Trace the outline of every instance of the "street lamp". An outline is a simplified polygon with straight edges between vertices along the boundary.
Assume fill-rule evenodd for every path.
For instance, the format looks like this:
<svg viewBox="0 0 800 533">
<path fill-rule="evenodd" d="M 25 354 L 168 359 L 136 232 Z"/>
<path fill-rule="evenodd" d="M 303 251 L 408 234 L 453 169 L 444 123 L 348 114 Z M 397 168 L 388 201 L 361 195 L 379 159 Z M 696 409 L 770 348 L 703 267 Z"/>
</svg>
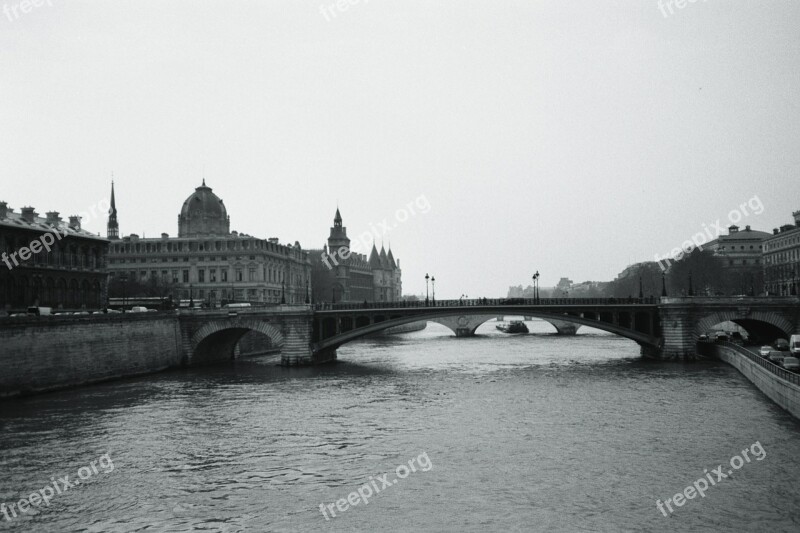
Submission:
<svg viewBox="0 0 800 533">
<path fill-rule="evenodd" d="M 281 300 L 281 304 L 285 304 L 286 303 L 285 294 L 285 281 L 282 280 L 281 285 L 282 283 L 282 291 Z"/>
<path fill-rule="evenodd" d="M 194 307 L 193 294 L 193 286 L 190 282 L 190 309 L 193 309 Z"/>
<path fill-rule="evenodd" d="M 434 306 L 436 305 L 435 294 L 435 277 L 432 276 L 431 278 L 432 294 L 432 302 Z"/>
<path fill-rule="evenodd" d="M 426 301 L 426 308 L 429 304 L 429 282 L 430 276 L 426 273 L 425 277 L 426 285 L 426 298 L 425 303 Z"/>
<path fill-rule="evenodd" d="M 694 296 L 694 293 L 692 279 L 692 275 L 690 271 L 689 276 L 689 281 L 688 296 Z"/>
<path fill-rule="evenodd" d="M 643 290 L 642 277 L 640 273 L 639 280 L 639 299 L 643 299 L 644 295 L 643 294 Z"/>
<path fill-rule="evenodd" d="M 662 276 L 661 274 L 662 280 L 662 291 L 661 296 L 663 297 L 667 297 L 667 294 L 665 280 L 665 272 L 662 271 Z"/>
<path fill-rule="evenodd" d="M 538 269 L 533 276 L 534 286 L 534 303 L 537 304 L 539 303 L 539 279 L 540 275 L 538 271 Z"/>
<path fill-rule="evenodd" d="M 306 284 L 306 293 L 305 302 L 306 304 L 310 304 L 309 287 L 309 281 L 307 277 Z"/>
</svg>

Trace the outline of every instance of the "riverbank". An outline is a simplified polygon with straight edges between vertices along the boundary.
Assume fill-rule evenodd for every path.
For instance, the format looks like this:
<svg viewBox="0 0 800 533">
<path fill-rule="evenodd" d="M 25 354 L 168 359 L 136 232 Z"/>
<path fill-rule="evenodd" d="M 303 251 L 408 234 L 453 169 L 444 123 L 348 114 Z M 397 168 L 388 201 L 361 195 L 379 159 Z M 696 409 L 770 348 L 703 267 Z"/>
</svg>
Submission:
<svg viewBox="0 0 800 533">
<path fill-rule="evenodd" d="M 733 343 L 707 344 L 712 353 L 719 359 L 733 366 L 760 390 L 772 400 L 790 413 L 796 418 L 800 420 L 800 375 L 791 373 L 778 366 Z"/>
</svg>

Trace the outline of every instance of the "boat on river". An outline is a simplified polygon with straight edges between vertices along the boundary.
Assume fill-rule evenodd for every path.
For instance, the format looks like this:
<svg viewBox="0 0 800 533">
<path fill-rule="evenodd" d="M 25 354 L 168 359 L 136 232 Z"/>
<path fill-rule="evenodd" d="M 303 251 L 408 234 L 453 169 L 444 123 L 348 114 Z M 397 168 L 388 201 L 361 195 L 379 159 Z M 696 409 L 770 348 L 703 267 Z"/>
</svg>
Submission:
<svg viewBox="0 0 800 533">
<path fill-rule="evenodd" d="M 523 321 L 516 320 L 508 322 L 504 322 L 496 326 L 497 329 L 505 333 L 512 334 L 521 334 L 528 333 L 529 329 Z"/>
</svg>

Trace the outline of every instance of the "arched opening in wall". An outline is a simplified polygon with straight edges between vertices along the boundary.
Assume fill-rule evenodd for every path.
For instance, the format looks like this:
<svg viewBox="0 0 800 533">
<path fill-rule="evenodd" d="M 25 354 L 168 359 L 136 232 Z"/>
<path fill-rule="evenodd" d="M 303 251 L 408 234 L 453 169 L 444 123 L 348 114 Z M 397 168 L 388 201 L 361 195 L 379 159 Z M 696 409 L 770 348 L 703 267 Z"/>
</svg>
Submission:
<svg viewBox="0 0 800 533">
<path fill-rule="evenodd" d="M 789 339 L 791 333 L 772 323 L 755 319 L 732 318 L 734 319 L 718 321 L 714 319 L 705 321 L 696 333 L 699 335 L 706 334 L 711 342 L 716 339 L 725 340 L 750 346 L 773 345 L 777 339 Z"/>
<path fill-rule="evenodd" d="M 273 340 L 264 334 L 245 327 L 231 327 L 233 328 L 223 329 L 210 334 L 199 342 L 192 355 L 192 365 L 204 364 L 235 359 L 237 356 L 237 347 L 242 339 L 248 334 L 255 333 L 270 340 L 270 346 L 276 347 Z M 253 336 L 248 339 L 248 347 L 254 348 L 260 345 L 263 349 L 264 341 L 259 337 Z"/>
<path fill-rule="evenodd" d="M 269 336 L 257 331 L 252 330 L 248 330 L 239 340 L 233 352 L 237 358 L 243 358 L 270 354 L 280 350 L 280 347 L 275 345 Z"/>
</svg>

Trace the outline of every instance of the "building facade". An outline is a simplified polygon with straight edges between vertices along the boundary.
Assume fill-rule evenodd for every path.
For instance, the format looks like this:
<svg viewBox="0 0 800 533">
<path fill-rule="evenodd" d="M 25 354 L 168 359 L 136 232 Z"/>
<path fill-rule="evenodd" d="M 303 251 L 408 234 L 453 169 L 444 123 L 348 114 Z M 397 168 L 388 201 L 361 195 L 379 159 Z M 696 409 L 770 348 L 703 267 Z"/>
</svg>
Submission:
<svg viewBox="0 0 800 533">
<path fill-rule="evenodd" d="M 773 230 L 773 234 L 768 237 L 764 242 L 763 266 L 765 283 L 767 294 L 785 296 L 798 294 L 798 283 L 800 283 L 800 211 L 793 212 L 794 225 L 789 224 Z"/>
<path fill-rule="evenodd" d="M 715 254 L 722 262 L 722 266 L 728 279 L 728 284 L 737 294 L 751 294 L 755 295 L 764 293 L 763 261 L 764 241 L 771 236 L 768 232 L 754 230 L 748 225 L 742 231 L 736 224 L 728 227 L 728 235 L 721 235 L 704 246 Z"/>
<path fill-rule="evenodd" d="M 316 302 L 363 302 L 402 301 L 402 273 L 399 261 L 395 259 L 391 250 L 387 251 L 382 247 L 379 253 L 374 243 L 370 256 L 353 252 L 350 248 L 350 242 L 338 207 L 333 222 L 327 242 L 322 248 L 310 251 L 313 271 L 313 297 Z"/>
<path fill-rule="evenodd" d="M 108 266 L 113 281 L 122 279 L 164 288 L 165 295 L 176 299 L 202 302 L 213 307 L 232 302 L 242 302 L 303 304 L 308 298 L 310 287 L 310 260 L 297 241 L 294 245 L 281 245 L 276 238 L 264 239 L 230 230 L 230 220 L 223 202 L 204 181 L 185 201 L 178 216 L 178 238 L 172 237 L 165 233 L 158 238 L 142 238 L 134 234 L 120 238 L 113 236 L 118 233 L 115 201 L 112 189 L 112 209 L 109 218 L 108 234 L 111 241 Z"/>
<path fill-rule="evenodd" d="M 0 294 L 0 311 L 23 310 L 30 306 L 39 306 L 73 310 L 100 309 L 106 306 L 108 240 L 82 229 L 80 216 L 70 216 L 68 224 L 61 219 L 58 212 L 47 212 L 45 218 L 39 217 L 33 207 L 23 207 L 18 214 L 4 202 L 0 202 Z"/>
</svg>

